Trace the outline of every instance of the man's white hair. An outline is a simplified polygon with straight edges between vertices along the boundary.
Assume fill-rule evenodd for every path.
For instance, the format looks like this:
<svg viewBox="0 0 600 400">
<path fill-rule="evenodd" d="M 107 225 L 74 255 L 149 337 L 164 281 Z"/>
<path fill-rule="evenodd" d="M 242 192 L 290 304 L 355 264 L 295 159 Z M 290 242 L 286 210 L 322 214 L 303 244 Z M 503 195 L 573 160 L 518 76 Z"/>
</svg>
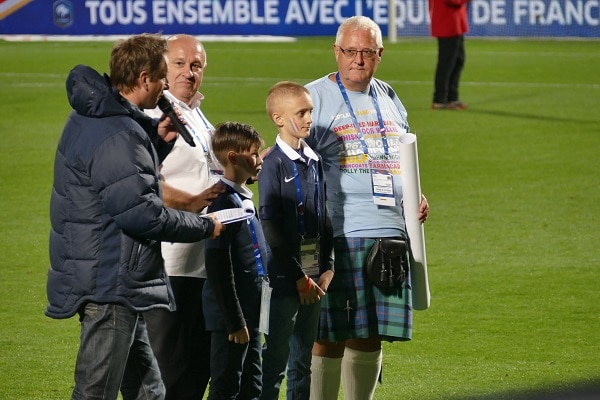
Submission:
<svg viewBox="0 0 600 400">
<path fill-rule="evenodd" d="M 349 31 L 367 30 L 371 30 L 374 34 L 376 42 L 378 48 L 383 48 L 383 44 L 382 33 L 380 27 L 373 20 L 368 17 L 364 16 L 354 16 L 347 19 L 339 26 L 337 31 L 335 44 L 338 46 L 342 43 L 345 33 Z"/>
</svg>

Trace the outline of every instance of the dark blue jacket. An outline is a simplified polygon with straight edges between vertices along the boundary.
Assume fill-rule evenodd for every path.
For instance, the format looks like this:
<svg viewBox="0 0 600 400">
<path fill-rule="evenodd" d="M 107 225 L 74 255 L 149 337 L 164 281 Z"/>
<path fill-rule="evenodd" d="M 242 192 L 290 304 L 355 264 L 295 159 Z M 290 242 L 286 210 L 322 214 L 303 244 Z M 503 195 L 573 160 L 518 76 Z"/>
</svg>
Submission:
<svg viewBox="0 0 600 400">
<path fill-rule="evenodd" d="M 247 221 L 229 223 L 220 236 L 206 241 L 206 262 L 207 280 L 203 292 L 203 309 L 205 317 L 207 331 L 227 331 L 230 335 L 246 326 L 249 331 L 256 331 L 259 326 L 262 278 L 260 277 L 256 258 L 253 238 L 250 226 Z M 219 195 L 207 209 L 208 213 L 230 208 L 239 207 L 238 196 L 240 201 L 246 199 L 229 185 L 226 192 Z M 256 235 L 257 244 L 260 251 L 264 274 L 267 273 L 270 260 L 270 252 L 265 240 L 260 221 L 255 214 L 252 220 Z"/>
<path fill-rule="evenodd" d="M 212 222 L 195 214 L 165 208 L 161 199 L 158 169 L 159 161 L 158 150 L 165 156 L 172 147 L 158 138 L 155 121 L 125 99 L 109 84 L 108 80 L 89 67 L 78 65 L 70 73 L 66 82 L 68 98 L 73 109 L 66 123 L 56 151 L 54 170 L 54 180 L 50 204 L 51 231 L 49 241 L 50 264 L 47 283 L 48 304 L 45 315 L 55 318 L 66 318 L 75 314 L 86 302 L 117 303 L 139 312 L 158 307 L 173 308 L 173 302 L 160 251 L 160 240 L 188 242 L 198 241 L 212 234 L 214 227 Z"/>
<path fill-rule="evenodd" d="M 333 269 L 333 261 L 332 257 L 333 239 L 332 229 L 325 206 L 325 184 L 321 160 L 308 159 L 308 163 L 299 159 L 292 161 L 279 146 L 275 145 L 264 158 L 262 169 L 258 177 L 260 200 L 259 213 L 266 238 L 272 253 L 272 258 L 269 268 L 270 283 L 273 288 L 282 289 L 291 294 L 297 294 L 296 281 L 304 276 L 300 261 L 300 245 L 297 179 L 300 185 L 304 215 L 305 239 L 320 238 L 320 255 L 319 263 L 320 273 Z M 296 167 L 296 174 L 292 162 Z"/>
</svg>

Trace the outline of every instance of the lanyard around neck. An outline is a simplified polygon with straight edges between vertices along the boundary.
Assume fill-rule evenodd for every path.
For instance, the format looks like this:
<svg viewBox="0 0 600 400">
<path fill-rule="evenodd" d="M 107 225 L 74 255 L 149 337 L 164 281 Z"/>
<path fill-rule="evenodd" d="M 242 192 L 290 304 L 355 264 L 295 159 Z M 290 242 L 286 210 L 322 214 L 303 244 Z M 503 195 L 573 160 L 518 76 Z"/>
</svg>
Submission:
<svg viewBox="0 0 600 400">
<path fill-rule="evenodd" d="M 257 272 L 259 277 L 264 277 L 265 275 L 264 268 L 257 235 L 254 222 L 253 221 L 254 217 L 245 220 L 249 226 L 252 238 L 253 244 L 253 249 L 254 255 L 256 262 L 257 268 Z M 241 197 L 238 193 L 234 191 L 233 196 L 235 202 L 239 207 L 243 206 Z"/>
<path fill-rule="evenodd" d="M 353 123 L 361 144 L 364 154 L 368 156 L 368 148 L 358 122 L 355 112 L 354 112 L 345 88 L 342 83 L 339 72 L 336 75 L 336 80 L 341 93 L 344 99 L 347 108 L 351 116 Z M 376 92 L 372 84 L 370 84 L 370 89 L 369 89 L 378 118 L 379 127 L 379 131 L 381 135 L 385 155 L 389 157 L 389 147 L 387 141 L 386 131 L 383 120 Z"/>
<path fill-rule="evenodd" d="M 203 151 L 206 156 L 210 156 L 209 147 L 204 137 L 200 134 L 196 132 L 196 131 L 189 122 L 186 126 L 191 132 L 193 136 L 197 139 L 201 146 Z M 208 123 L 202 115 L 199 108 L 196 108 L 195 110 L 198 116 L 202 121 L 208 133 L 211 133 L 212 129 Z"/>
<path fill-rule="evenodd" d="M 290 159 L 293 171 L 295 186 L 296 200 L 296 204 L 298 219 L 298 233 L 302 240 L 306 235 L 305 212 L 305 205 L 303 201 L 303 198 L 299 173 L 297 167 L 295 160 Z M 310 159 L 305 162 L 313 174 L 315 187 L 315 193 L 316 199 L 315 199 L 317 218 L 317 226 L 320 227 L 321 208 L 320 199 L 319 178 L 318 173 L 316 170 L 316 162 L 311 164 Z M 285 154 L 279 145 L 277 145 L 280 151 Z"/>
<path fill-rule="evenodd" d="M 203 122 L 207 131 L 210 132 L 212 132 L 213 128 L 208 122 L 205 118 L 201 112 L 199 106 L 197 109 L 196 107 L 196 112 L 200 118 Z"/>
</svg>

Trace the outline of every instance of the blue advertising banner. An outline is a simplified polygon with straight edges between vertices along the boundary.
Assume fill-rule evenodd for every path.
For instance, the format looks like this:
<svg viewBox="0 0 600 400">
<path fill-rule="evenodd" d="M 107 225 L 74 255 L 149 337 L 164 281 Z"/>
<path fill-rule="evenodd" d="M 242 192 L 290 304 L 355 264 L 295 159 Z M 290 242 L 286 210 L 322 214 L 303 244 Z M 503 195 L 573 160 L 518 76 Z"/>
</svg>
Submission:
<svg viewBox="0 0 600 400">
<path fill-rule="evenodd" d="M 385 36 L 388 31 L 388 0 L 180 0 L 0 0 L 0 35 L 125 35 L 146 32 L 160 32 L 164 34 L 187 33 L 194 35 L 249 35 L 300 36 L 335 36 L 337 26 L 346 18 L 353 15 L 367 15 L 382 27 Z M 469 5 L 470 36 L 600 37 L 600 0 L 472 0 Z M 428 0 L 395 0 L 397 36 L 427 36 L 429 32 Z"/>
</svg>

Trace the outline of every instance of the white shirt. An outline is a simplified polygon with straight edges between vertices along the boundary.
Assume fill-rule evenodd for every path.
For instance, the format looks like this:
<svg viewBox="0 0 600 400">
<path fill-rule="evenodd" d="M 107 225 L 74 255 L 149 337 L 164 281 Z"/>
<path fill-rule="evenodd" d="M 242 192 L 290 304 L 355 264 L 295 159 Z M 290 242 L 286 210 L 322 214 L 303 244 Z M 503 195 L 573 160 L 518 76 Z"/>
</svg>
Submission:
<svg viewBox="0 0 600 400">
<path fill-rule="evenodd" d="M 203 95 L 199 96 L 198 100 L 190 106 L 174 98 L 169 91 L 164 91 L 166 97 L 180 110 L 188 125 L 189 130 L 197 147 L 189 146 L 183 138 L 179 135 L 172 150 L 162 163 L 160 169 L 160 173 L 164 181 L 175 188 L 193 194 L 198 194 L 219 180 L 219 175 L 215 174 L 221 169 L 212 152 L 210 142 L 214 127 L 206 118 L 200 109 L 200 105 Z M 204 241 L 193 243 L 180 243 L 162 242 L 162 253 L 165 263 L 165 268 L 169 276 L 182 276 L 206 278 Z M 145 111 L 151 116 L 158 117 L 163 114 L 159 109 Z"/>
</svg>

